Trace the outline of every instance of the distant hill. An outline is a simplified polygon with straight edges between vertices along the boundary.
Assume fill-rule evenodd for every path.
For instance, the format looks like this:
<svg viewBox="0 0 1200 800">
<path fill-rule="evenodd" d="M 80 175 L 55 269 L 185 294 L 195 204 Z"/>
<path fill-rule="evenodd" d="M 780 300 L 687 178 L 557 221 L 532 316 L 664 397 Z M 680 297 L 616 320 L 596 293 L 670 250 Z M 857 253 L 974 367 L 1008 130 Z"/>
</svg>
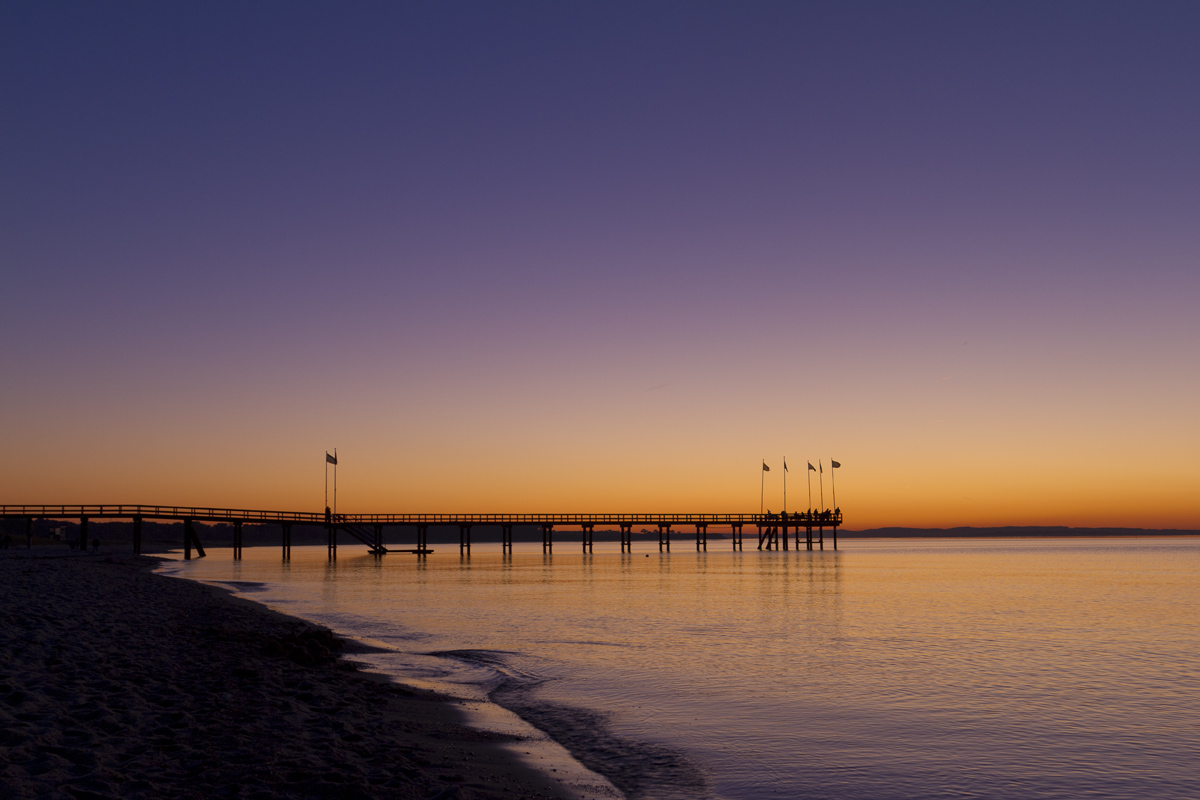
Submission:
<svg viewBox="0 0 1200 800">
<path fill-rule="evenodd" d="M 1125 528 L 1096 528 L 1057 526 L 1030 526 L 974 527 L 969 526 L 950 528 L 921 528 L 891 527 L 857 530 L 839 529 L 838 537 L 855 538 L 932 538 L 945 537 L 968 538 L 1007 537 L 1075 537 L 1200 535 L 1200 530 Z"/>
</svg>

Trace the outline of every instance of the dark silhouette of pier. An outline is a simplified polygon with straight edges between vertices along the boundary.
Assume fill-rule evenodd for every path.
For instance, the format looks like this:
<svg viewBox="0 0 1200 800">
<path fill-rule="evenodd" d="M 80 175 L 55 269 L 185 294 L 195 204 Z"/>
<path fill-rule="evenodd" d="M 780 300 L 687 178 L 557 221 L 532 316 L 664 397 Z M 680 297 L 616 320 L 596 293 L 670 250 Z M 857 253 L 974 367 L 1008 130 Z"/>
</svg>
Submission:
<svg viewBox="0 0 1200 800">
<path fill-rule="evenodd" d="M 541 531 L 543 552 L 553 552 L 555 529 L 578 528 L 583 552 L 592 553 L 595 526 L 621 530 L 621 552 L 633 552 L 633 527 L 658 528 L 658 550 L 670 552 L 673 532 L 691 526 L 697 551 L 707 551 L 709 526 L 730 528 L 732 550 L 743 550 L 743 528 L 756 528 L 758 550 L 788 550 L 792 539 L 798 551 L 802 538 L 807 549 L 824 548 L 826 528 L 831 532 L 833 549 L 837 549 L 837 529 L 843 523 L 841 509 L 770 514 L 686 514 L 338 514 L 314 512 L 271 511 L 172 506 L 124 505 L 1 505 L 0 519 L 25 519 L 29 531 L 35 519 L 79 519 L 79 549 L 87 550 L 89 519 L 130 520 L 133 524 L 133 552 L 141 553 L 143 520 L 183 521 L 184 559 L 191 559 L 193 550 L 201 557 L 207 555 L 195 529 L 194 522 L 227 523 L 233 527 L 233 558 L 242 558 L 243 524 L 279 524 L 282 558 L 290 559 L 293 525 L 320 526 L 327 530 L 329 559 L 336 559 L 339 536 L 347 536 L 365 545 L 371 554 L 408 553 L 424 556 L 432 552 L 428 546 L 428 529 L 433 526 L 459 528 L 459 552 L 470 552 L 473 526 L 500 526 L 502 551 L 512 553 L 514 526 L 535 526 Z M 415 529 L 415 546 L 409 549 L 384 546 L 384 527 Z"/>
</svg>

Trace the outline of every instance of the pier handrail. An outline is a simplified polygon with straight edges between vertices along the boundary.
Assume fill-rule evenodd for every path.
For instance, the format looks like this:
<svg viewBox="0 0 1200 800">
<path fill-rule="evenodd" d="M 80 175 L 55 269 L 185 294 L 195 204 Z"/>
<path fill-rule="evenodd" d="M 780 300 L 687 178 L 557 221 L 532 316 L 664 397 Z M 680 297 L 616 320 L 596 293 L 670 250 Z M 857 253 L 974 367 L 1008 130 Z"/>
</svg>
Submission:
<svg viewBox="0 0 1200 800">
<path fill-rule="evenodd" d="M 785 520 L 781 514 L 739 513 L 528 513 L 506 514 L 389 513 L 337 514 L 336 524 L 431 525 L 611 525 L 823 525 L 842 525 L 841 509 L 787 513 Z M 284 523 L 326 525 L 324 512 L 284 511 L 215 508 L 211 507 L 119 504 L 45 505 L 7 505 L 0 505 L 0 517 L 158 519 L 236 522 Z"/>
<path fill-rule="evenodd" d="M 214 508 L 210 507 L 118 504 L 83 504 L 79 505 L 0 505 L 0 516 L 7 517 L 68 518 L 88 517 L 93 518 L 110 518 L 183 519 L 223 521 L 300 522 L 324 523 L 324 514 L 313 512 L 278 511 Z"/>
</svg>

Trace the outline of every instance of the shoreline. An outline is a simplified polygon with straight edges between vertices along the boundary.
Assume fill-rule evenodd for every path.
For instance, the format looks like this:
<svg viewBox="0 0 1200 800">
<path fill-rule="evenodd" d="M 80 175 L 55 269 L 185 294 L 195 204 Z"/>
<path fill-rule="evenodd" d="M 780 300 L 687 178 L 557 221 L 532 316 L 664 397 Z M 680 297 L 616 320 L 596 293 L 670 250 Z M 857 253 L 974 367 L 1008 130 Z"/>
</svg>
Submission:
<svg viewBox="0 0 1200 800">
<path fill-rule="evenodd" d="M 512 675 L 507 668 L 508 651 L 458 649 L 434 651 L 399 649 L 337 628 L 336 623 L 317 614 L 309 617 L 286 606 L 278 610 L 254 596 L 266 584 L 189 574 L 185 562 L 177 558 L 161 560 L 159 573 L 242 593 L 233 597 L 277 613 L 292 614 L 317 626 L 334 628 L 335 633 L 353 646 L 366 668 L 403 685 L 446 696 L 464 712 L 469 727 L 510 737 L 511 748 L 521 762 L 567 787 L 581 800 L 613 800 L 625 797 L 704 798 L 713 797 L 705 776 L 685 754 L 660 743 L 625 738 L 609 729 L 602 709 L 544 701 L 531 692 L 542 680 Z M 407 663 L 407 656 L 415 655 L 485 667 L 495 674 L 481 681 L 447 682 Z"/>
<path fill-rule="evenodd" d="M 0 763 L 0 793 L 15 800 L 64 792 L 77 797 L 201 797 L 478 798 L 572 798 L 573 791 L 521 760 L 508 748 L 517 738 L 470 727 L 454 698 L 393 683 L 385 674 L 357 671 L 352 657 L 362 646 L 338 638 L 328 629 L 277 612 L 218 586 L 154 573 L 160 558 L 13 550 L 0 557 L 0 572 L 7 600 L 0 622 Z"/>
</svg>

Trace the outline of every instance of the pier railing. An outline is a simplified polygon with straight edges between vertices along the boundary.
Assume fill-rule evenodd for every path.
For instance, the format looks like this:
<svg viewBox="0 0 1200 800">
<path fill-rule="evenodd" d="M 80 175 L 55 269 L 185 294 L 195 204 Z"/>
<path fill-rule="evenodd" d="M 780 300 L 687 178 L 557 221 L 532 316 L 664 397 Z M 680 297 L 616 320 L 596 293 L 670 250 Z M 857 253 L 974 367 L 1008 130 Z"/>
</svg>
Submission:
<svg viewBox="0 0 1200 800">
<path fill-rule="evenodd" d="M 81 505 L 0 505 L 0 517 L 71 518 L 118 518 L 169 519 L 178 520 L 262 522 L 266 523 L 325 524 L 325 514 L 315 512 L 273 511 L 183 506 L 87 504 Z"/>
<path fill-rule="evenodd" d="M 446 513 L 366 513 L 340 514 L 328 519 L 320 512 L 256 510 L 189 506 L 85 504 L 81 505 L 0 505 L 0 517 L 64 518 L 157 519 L 234 522 L 282 523 L 324 525 L 328 523 L 363 525 L 553 525 L 557 526 L 634 525 L 766 525 L 786 523 L 842 525 L 841 509 L 788 513 L 783 520 L 780 514 L 708 513 L 581 513 L 458 514 Z"/>
</svg>

